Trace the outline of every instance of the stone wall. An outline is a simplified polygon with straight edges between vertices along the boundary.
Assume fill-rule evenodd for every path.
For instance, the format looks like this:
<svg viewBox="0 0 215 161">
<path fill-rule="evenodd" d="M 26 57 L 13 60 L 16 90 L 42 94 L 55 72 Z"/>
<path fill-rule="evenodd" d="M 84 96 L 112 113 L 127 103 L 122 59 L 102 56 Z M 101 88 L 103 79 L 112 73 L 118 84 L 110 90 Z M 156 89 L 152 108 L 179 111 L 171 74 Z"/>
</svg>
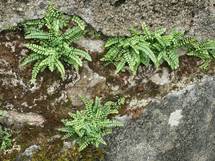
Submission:
<svg viewBox="0 0 215 161">
<path fill-rule="evenodd" d="M 73 0 L 59 0 L 54 3 L 65 13 L 78 15 L 81 17 L 98 31 L 102 31 L 106 35 L 124 35 L 128 34 L 128 29 L 133 26 L 139 26 L 143 22 L 153 27 L 162 26 L 169 28 L 175 27 L 188 33 L 203 38 L 207 37 L 211 38 L 215 37 L 215 0 L 143 0 Z M 10 26 L 27 19 L 41 18 L 47 4 L 47 0 L 0 0 L 0 30 L 6 29 Z"/>
</svg>

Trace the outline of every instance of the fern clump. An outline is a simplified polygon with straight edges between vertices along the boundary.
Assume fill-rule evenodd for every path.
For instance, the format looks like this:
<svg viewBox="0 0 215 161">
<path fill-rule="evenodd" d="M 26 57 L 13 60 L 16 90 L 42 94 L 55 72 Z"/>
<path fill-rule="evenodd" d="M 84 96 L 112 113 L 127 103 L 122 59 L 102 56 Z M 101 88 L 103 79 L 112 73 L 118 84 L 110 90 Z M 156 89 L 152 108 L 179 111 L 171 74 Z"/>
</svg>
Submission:
<svg viewBox="0 0 215 161">
<path fill-rule="evenodd" d="M 47 10 L 43 19 L 38 20 L 34 20 L 24 23 L 24 29 L 26 33 L 25 38 L 35 40 L 35 44 L 30 43 L 24 45 L 33 52 L 25 58 L 21 63 L 21 67 L 32 62 L 34 65 L 32 72 L 32 77 L 31 81 L 34 82 L 36 81 L 36 78 L 39 72 L 42 72 L 46 67 L 52 72 L 56 70 L 61 74 L 61 78 L 64 79 L 65 75 L 64 63 L 71 65 L 77 70 L 82 66 L 82 60 L 83 58 L 91 62 L 91 57 L 88 53 L 84 51 L 71 46 L 72 43 L 80 38 L 84 34 L 85 26 L 85 22 L 80 19 L 79 17 L 73 16 L 72 17 L 64 15 L 64 14 L 58 11 L 51 5 L 50 5 Z M 71 23 L 69 22 L 73 22 L 73 26 L 74 27 L 70 28 Z"/>
<path fill-rule="evenodd" d="M 95 103 L 93 100 L 89 100 L 85 98 L 82 99 L 85 105 L 85 109 L 81 111 L 77 111 L 76 113 L 71 113 L 69 114 L 71 118 L 67 119 L 68 120 L 63 120 L 64 126 L 64 128 L 58 129 L 62 132 L 66 133 L 65 138 L 71 138 L 75 140 L 76 144 L 80 145 L 79 146 L 80 151 L 84 149 L 89 145 L 94 145 L 97 147 L 101 144 L 106 144 L 104 140 L 103 139 L 104 136 L 111 133 L 112 132 L 111 128 L 118 126 L 122 126 L 122 123 L 118 121 L 109 119 L 108 118 L 109 115 L 118 113 L 117 109 L 118 107 L 122 102 L 123 101 L 116 103 L 110 101 L 105 103 L 102 105 L 99 98 L 97 97 L 96 96 Z"/>
<path fill-rule="evenodd" d="M 167 34 L 166 33 L 166 29 L 164 28 L 159 29 L 153 32 L 149 30 L 150 29 L 146 26 L 144 26 L 142 27 L 143 31 L 143 34 L 147 42 L 151 43 L 150 47 L 153 52 L 154 53 L 155 53 L 159 66 L 163 63 L 166 62 L 170 67 L 170 68 L 174 70 L 178 68 L 179 66 L 179 57 L 177 53 L 177 51 L 179 47 L 180 42 L 182 41 L 184 37 L 184 33 L 175 31 L 173 30 L 171 33 Z"/>
<path fill-rule="evenodd" d="M 0 151 L 3 151 L 8 149 L 12 147 L 11 133 L 10 132 L 8 129 L 4 128 L 0 125 Z"/>
<path fill-rule="evenodd" d="M 131 36 L 127 37 L 122 37 L 112 38 L 107 41 L 105 48 L 107 48 L 107 52 L 102 60 L 115 64 L 116 68 L 116 73 L 122 70 L 128 63 L 129 67 L 133 74 L 136 74 L 138 67 L 142 64 L 148 66 L 151 62 L 157 67 L 165 61 L 169 64 L 172 69 L 176 69 L 179 65 L 178 56 L 176 52 L 178 43 L 183 37 L 183 33 L 173 31 L 173 32 L 167 35 L 165 33 L 166 29 L 161 29 L 154 31 L 155 32 L 150 31 L 148 27 L 143 25 L 141 31 L 136 30 L 131 28 Z"/>
<path fill-rule="evenodd" d="M 202 61 L 202 63 L 200 67 L 204 69 L 208 69 L 207 68 L 210 62 L 214 59 L 215 59 L 215 40 L 207 40 L 200 42 L 193 38 L 188 37 L 181 41 L 181 46 L 183 46 L 187 48 L 188 54 L 190 56 L 194 56 L 200 58 Z"/>
<path fill-rule="evenodd" d="M 116 67 L 116 73 L 117 73 L 125 68 L 124 67 L 128 64 L 130 69 L 133 74 L 136 74 L 138 68 L 140 64 L 149 65 L 150 61 L 151 61 L 157 66 L 158 66 L 158 62 L 156 57 L 152 50 L 150 48 L 150 43 L 148 43 L 142 35 L 137 35 L 135 34 L 130 37 L 122 37 L 112 38 L 107 41 L 104 47 L 108 50 L 106 54 L 102 60 L 108 62 L 113 63 Z"/>
<path fill-rule="evenodd" d="M 146 25 L 142 25 L 142 29 L 140 31 L 135 29 L 130 30 L 131 36 L 123 37 L 118 37 L 110 38 L 106 43 L 105 47 L 107 51 L 104 57 L 102 60 L 109 63 L 113 63 L 116 67 L 116 73 L 124 69 L 125 66 L 128 65 L 133 74 L 136 74 L 138 67 L 142 64 L 148 66 L 151 62 L 157 67 L 158 67 L 165 62 L 169 65 L 171 69 L 176 70 L 179 66 L 179 56 L 177 52 L 178 48 L 183 48 L 187 49 L 189 55 L 197 56 L 203 60 L 203 66 L 207 67 L 208 63 L 214 58 L 214 51 L 215 45 L 214 40 L 204 41 L 206 42 L 200 42 L 192 38 L 186 38 L 183 32 L 172 31 L 171 33 L 167 34 L 166 29 L 162 28 L 154 31 L 150 31 Z"/>
</svg>

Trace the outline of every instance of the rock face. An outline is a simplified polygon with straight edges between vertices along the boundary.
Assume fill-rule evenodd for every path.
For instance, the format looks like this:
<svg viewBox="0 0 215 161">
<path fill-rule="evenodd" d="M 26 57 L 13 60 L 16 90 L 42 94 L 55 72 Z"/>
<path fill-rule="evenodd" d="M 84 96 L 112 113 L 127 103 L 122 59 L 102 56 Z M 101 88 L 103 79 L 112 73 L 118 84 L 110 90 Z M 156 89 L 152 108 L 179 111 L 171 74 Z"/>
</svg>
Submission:
<svg viewBox="0 0 215 161">
<path fill-rule="evenodd" d="M 209 37 L 213 38 L 215 35 L 215 17 L 214 0 L 166 0 L 92 0 L 62 0 L 60 1 L 54 2 L 60 9 L 66 13 L 79 15 L 81 17 L 88 23 L 92 25 L 95 29 L 102 32 L 107 35 L 123 35 L 128 34 L 127 30 L 131 27 L 138 25 L 142 22 L 144 22 L 151 26 L 163 26 L 169 28 L 176 27 L 180 29 L 188 31 L 191 34 L 201 37 Z M 47 0 L 34 0 L 36 1 L 25 0 L 21 1 L 15 0 L 0 1 L 0 30 L 4 29 L 10 26 L 27 19 L 32 19 L 41 17 L 47 5 Z"/>
<path fill-rule="evenodd" d="M 0 115 L 0 123 L 5 124 L 8 126 L 12 126 L 16 128 L 19 128 L 25 125 L 36 126 L 41 126 L 41 128 L 44 124 L 45 120 L 42 116 L 35 113 L 20 113 L 13 111 L 4 111 L 4 113 L 1 117 Z"/>
<path fill-rule="evenodd" d="M 215 77 L 206 77 L 202 81 L 190 86 L 183 90 L 178 92 L 174 92 L 168 95 L 160 102 L 151 103 L 139 119 L 127 122 L 124 128 L 119 128 L 114 131 L 112 136 L 108 138 L 109 148 L 106 158 L 107 161 L 215 161 Z"/>
<path fill-rule="evenodd" d="M 80 75 L 80 79 L 77 82 L 73 83 L 73 82 L 68 84 L 66 87 L 65 91 L 67 95 L 73 106 L 81 106 L 83 103 L 80 98 L 80 97 L 84 96 L 88 98 L 92 98 L 93 97 L 98 96 L 105 90 L 106 86 L 106 78 L 99 75 L 91 70 L 87 64 L 84 64 L 83 68 Z"/>
</svg>

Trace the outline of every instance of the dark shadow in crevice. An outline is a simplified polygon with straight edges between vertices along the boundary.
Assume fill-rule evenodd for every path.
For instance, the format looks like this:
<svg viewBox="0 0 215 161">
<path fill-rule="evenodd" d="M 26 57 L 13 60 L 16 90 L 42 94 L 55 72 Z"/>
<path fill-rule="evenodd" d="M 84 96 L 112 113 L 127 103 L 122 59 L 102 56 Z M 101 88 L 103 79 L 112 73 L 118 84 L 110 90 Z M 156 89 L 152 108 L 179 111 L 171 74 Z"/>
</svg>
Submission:
<svg viewBox="0 0 215 161">
<path fill-rule="evenodd" d="M 118 7 L 125 3 L 127 1 L 125 0 L 117 0 L 113 5 L 114 7 Z"/>
</svg>

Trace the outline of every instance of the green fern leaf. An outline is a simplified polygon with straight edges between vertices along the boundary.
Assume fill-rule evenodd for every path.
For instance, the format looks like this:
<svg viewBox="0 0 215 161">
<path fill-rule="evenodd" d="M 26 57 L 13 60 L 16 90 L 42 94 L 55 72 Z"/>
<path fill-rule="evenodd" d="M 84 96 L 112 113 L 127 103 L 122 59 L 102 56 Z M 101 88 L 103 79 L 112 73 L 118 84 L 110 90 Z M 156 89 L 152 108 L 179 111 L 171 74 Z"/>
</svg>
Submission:
<svg viewBox="0 0 215 161">
<path fill-rule="evenodd" d="M 114 38 L 116 37 L 112 38 L 108 39 L 108 40 L 105 44 L 105 48 L 107 48 L 118 43 L 119 43 L 119 39 L 121 38 L 118 37 Z"/>
<path fill-rule="evenodd" d="M 23 60 L 20 65 L 20 66 L 24 66 L 30 63 L 40 60 L 44 59 L 44 56 L 40 55 L 37 54 L 37 53 L 33 53 L 29 55 L 24 59 Z"/>
<path fill-rule="evenodd" d="M 48 33 L 41 31 L 33 31 L 24 37 L 26 38 L 24 39 L 33 39 L 46 40 L 50 39 L 51 35 Z"/>
<path fill-rule="evenodd" d="M 148 46 L 149 45 L 143 44 L 142 44 L 138 46 L 139 51 L 140 50 L 150 58 L 155 65 L 157 68 L 158 66 L 158 64 L 157 59 L 153 52 Z"/>
<path fill-rule="evenodd" d="M 59 72 L 60 72 L 62 80 L 63 79 L 65 78 L 65 70 L 63 65 L 60 61 L 56 59 L 55 61 L 56 61 L 55 65 Z"/>
<path fill-rule="evenodd" d="M 80 18 L 76 16 L 72 16 L 72 22 L 73 20 L 76 24 L 77 22 L 77 24 L 80 28 L 81 30 L 85 30 L 86 25 L 84 21 Z"/>
<path fill-rule="evenodd" d="M 82 50 L 78 49 L 74 49 L 73 52 L 77 55 L 82 57 L 89 61 L 92 61 L 92 59 L 90 55 L 86 52 Z"/>
<path fill-rule="evenodd" d="M 117 74 L 118 73 L 123 69 L 126 63 L 126 61 L 124 60 L 122 60 L 117 64 L 115 73 Z"/>
<path fill-rule="evenodd" d="M 34 44 L 24 44 L 24 46 L 33 51 L 36 53 L 40 54 L 41 55 L 45 55 L 46 56 L 54 54 L 53 50 L 52 50 L 45 48 L 42 46 Z"/>
</svg>

